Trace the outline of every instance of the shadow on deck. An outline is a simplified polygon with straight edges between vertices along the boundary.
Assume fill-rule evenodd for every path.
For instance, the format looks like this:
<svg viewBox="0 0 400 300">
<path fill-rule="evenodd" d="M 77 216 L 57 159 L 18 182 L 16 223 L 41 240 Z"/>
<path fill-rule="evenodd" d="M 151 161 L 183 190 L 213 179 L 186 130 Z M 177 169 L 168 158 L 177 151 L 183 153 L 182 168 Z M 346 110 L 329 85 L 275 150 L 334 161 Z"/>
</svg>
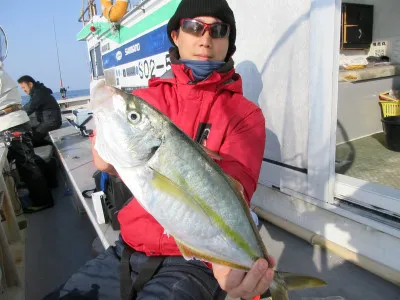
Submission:
<svg viewBox="0 0 400 300">
<path fill-rule="evenodd" d="M 26 262 L 25 275 L 26 287 L 25 292 L 27 300 L 36 300 L 41 299 L 47 294 L 63 283 L 72 273 L 76 271 L 88 260 L 92 258 L 91 253 L 91 246 L 93 241 L 96 237 L 96 233 L 86 215 L 79 215 L 74 208 L 72 201 L 72 196 L 64 196 L 64 180 L 60 172 L 58 172 L 59 187 L 53 190 L 53 196 L 55 200 L 55 207 L 33 214 L 27 215 L 28 225 L 26 244 Z"/>
</svg>

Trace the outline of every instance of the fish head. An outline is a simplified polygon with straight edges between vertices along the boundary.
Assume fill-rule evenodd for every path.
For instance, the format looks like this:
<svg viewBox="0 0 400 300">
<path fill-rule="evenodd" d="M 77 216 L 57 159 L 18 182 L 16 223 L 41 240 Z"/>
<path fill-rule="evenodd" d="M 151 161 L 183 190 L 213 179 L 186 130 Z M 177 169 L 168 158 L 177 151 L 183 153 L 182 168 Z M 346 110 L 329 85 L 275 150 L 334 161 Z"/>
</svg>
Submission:
<svg viewBox="0 0 400 300">
<path fill-rule="evenodd" d="M 145 164 L 155 153 L 163 141 L 165 121 L 160 115 L 160 113 L 153 108 L 142 99 L 113 87 L 107 86 L 104 81 L 99 81 L 91 90 L 91 109 L 93 110 L 96 127 L 96 139 L 95 148 L 102 159 L 111 164 L 116 168 L 136 167 Z"/>
</svg>

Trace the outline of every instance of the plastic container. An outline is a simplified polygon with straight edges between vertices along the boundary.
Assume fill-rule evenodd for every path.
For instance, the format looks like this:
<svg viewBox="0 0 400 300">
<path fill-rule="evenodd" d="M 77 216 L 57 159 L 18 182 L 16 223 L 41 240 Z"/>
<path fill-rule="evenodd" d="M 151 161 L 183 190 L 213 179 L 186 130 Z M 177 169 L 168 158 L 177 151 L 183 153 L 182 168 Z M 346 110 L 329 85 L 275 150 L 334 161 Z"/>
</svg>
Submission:
<svg viewBox="0 0 400 300">
<path fill-rule="evenodd" d="M 384 130 L 386 137 L 387 148 L 394 151 L 400 152 L 400 116 L 389 116 L 391 117 L 386 117 L 382 119 Z"/>
<path fill-rule="evenodd" d="M 400 90 L 393 90 L 389 91 L 382 93 L 379 95 L 379 99 L 385 101 L 400 101 Z"/>
<path fill-rule="evenodd" d="M 384 118 L 392 116 L 400 116 L 400 101 L 379 101 L 380 106 L 381 108 L 381 112 L 382 118 Z"/>
</svg>

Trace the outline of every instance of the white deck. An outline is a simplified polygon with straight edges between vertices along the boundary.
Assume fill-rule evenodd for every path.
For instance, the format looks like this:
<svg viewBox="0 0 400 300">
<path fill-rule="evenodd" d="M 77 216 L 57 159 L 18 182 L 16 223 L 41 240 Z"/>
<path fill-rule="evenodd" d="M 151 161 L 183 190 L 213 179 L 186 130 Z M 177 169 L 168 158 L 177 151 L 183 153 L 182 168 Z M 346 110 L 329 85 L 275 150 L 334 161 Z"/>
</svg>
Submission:
<svg viewBox="0 0 400 300">
<path fill-rule="evenodd" d="M 110 224 L 98 224 L 96 220 L 93 204 L 91 199 L 87 199 L 82 196 L 82 191 L 95 188 L 92 176 L 96 169 L 92 161 L 91 144 L 89 138 L 81 136 L 79 132 L 66 121 L 64 121 L 63 128 L 49 133 L 57 152 L 60 160 L 63 166 L 74 191 L 76 201 L 74 204 L 78 212 L 87 214 L 95 229 L 104 247 L 107 248 L 117 240 L 119 232 L 113 230 Z M 93 119 L 86 125 L 89 130 L 93 125 Z"/>
</svg>

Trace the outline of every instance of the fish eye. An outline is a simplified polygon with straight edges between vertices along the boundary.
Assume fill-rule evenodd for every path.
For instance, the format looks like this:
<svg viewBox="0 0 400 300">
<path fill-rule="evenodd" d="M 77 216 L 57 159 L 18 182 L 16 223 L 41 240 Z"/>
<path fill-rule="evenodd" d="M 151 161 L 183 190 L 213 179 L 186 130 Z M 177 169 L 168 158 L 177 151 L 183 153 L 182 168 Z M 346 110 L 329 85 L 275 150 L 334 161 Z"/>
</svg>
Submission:
<svg viewBox="0 0 400 300">
<path fill-rule="evenodd" d="M 132 111 L 128 113 L 128 118 L 130 122 L 135 123 L 139 122 L 140 120 L 140 114 L 136 111 Z"/>
</svg>

